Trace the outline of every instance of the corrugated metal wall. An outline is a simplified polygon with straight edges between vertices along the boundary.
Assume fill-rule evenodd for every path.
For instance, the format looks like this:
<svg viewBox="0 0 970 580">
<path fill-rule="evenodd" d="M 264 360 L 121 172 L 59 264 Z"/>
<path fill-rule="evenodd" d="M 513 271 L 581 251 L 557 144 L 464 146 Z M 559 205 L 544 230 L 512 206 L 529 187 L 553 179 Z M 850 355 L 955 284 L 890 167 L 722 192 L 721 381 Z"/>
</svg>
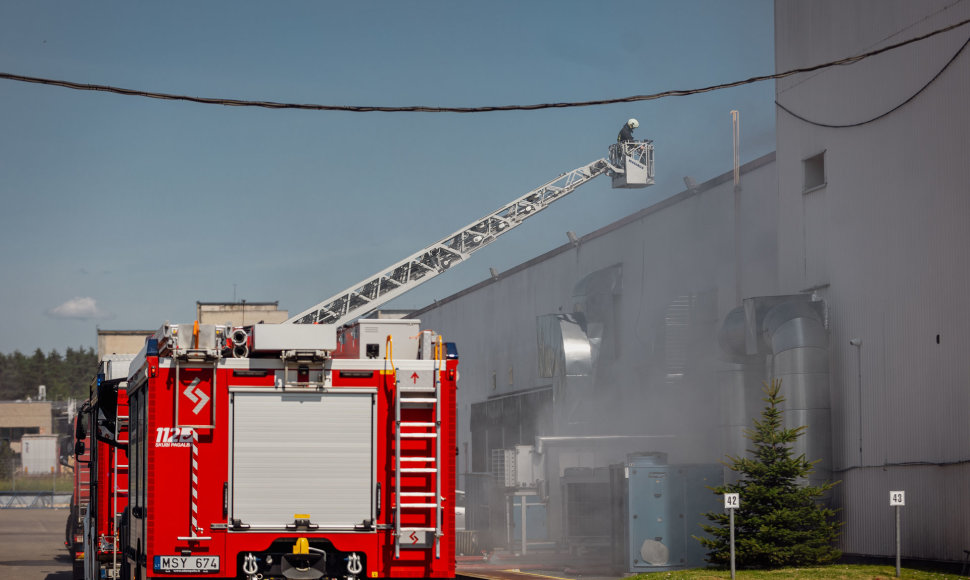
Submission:
<svg viewBox="0 0 970 580">
<path fill-rule="evenodd" d="M 969 460 L 970 367 L 965 361 L 970 348 L 970 309 L 966 297 L 970 274 L 970 201 L 967 157 L 970 145 L 970 48 L 947 65 L 970 35 L 967 26 L 853 65 L 787 78 L 776 83 L 777 101 L 804 120 L 779 109 L 777 120 L 779 191 L 779 277 L 784 293 L 815 288 L 829 303 L 832 356 L 832 394 L 836 476 L 844 479 L 837 496 L 845 518 L 842 548 L 850 553 L 888 555 L 893 553 L 892 512 L 887 501 L 889 489 L 906 489 L 904 557 L 959 561 L 970 544 L 966 521 L 970 521 Z M 776 2 L 776 69 L 782 71 L 860 53 L 918 36 L 970 17 L 970 4 L 943 0 L 920 2 L 869 0 L 848 3 L 828 0 L 804 3 Z M 824 151 L 826 185 L 804 193 L 804 160 Z M 912 101 L 880 119 L 873 120 L 915 95 Z M 839 129 L 820 125 L 857 125 Z"/>
<path fill-rule="evenodd" d="M 641 435 L 674 436 L 641 442 L 639 448 L 592 452 L 594 468 L 622 460 L 626 451 L 660 451 L 669 453 L 671 463 L 716 462 L 724 456 L 720 426 L 721 396 L 717 378 L 716 330 L 724 314 L 739 304 L 735 288 L 751 296 L 774 293 L 776 184 L 772 154 L 743 167 L 739 220 L 735 221 L 732 174 L 727 173 L 584 237 L 577 246 L 567 244 L 501 275 L 441 301 L 417 315 L 425 326 L 441 331 L 448 341 L 456 341 L 460 354 L 459 417 L 459 449 L 473 449 L 470 423 L 471 405 L 550 385 L 561 422 L 542 435 Z M 604 324 L 597 363 L 588 382 L 538 376 L 537 318 L 552 314 L 572 313 L 581 304 L 587 317 L 601 316 Z M 592 273 L 608 270 L 616 285 L 608 299 L 591 308 L 589 290 L 575 287 Z M 677 330 L 672 337 L 668 318 L 675 309 L 681 314 Z M 735 269 L 734 248 L 743 256 L 741 269 Z M 465 471 L 473 467 L 467 457 L 458 463 Z M 739 223 L 740 241 L 735 245 L 735 223 Z M 674 382 L 668 376 L 676 366 L 678 377 Z M 550 512 L 550 523 L 559 516 Z"/>
<path fill-rule="evenodd" d="M 970 477 L 970 467 L 966 464 L 942 466 L 916 464 L 873 469 L 852 470 L 846 473 L 839 489 L 839 498 L 842 502 L 843 542 L 853 553 L 886 557 L 895 555 L 895 510 L 889 504 L 889 491 L 906 490 L 906 506 L 901 508 L 901 550 L 905 558 L 958 561 L 963 559 L 966 539 L 970 534 L 970 520 L 955 513 L 953 517 L 942 516 L 949 511 L 959 512 L 967 491 L 966 483 Z"/>
</svg>

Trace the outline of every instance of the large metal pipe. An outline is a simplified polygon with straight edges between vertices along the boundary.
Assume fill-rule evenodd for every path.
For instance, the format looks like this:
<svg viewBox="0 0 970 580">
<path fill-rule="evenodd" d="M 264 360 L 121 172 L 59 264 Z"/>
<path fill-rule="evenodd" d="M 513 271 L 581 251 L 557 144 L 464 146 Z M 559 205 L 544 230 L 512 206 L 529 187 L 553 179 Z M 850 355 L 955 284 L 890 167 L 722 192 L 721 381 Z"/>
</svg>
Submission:
<svg viewBox="0 0 970 580">
<path fill-rule="evenodd" d="M 830 479 L 832 462 L 831 409 L 829 390 L 828 336 L 816 303 L 805 301 L 789 301 L 775 306 L 765 314 L 762 328 L 769 342 L 772 356 L 772 376 L 782 381 L 782 393 L 785 398 L 784 409 L 784 421 L 787 428 L 806 426 L 806 432 L 792 445 L 795 456 L 803 454 L 810 461 L 819 460 L 808 481 L 815 486 Z"/>
<path fill-rule="evenodd" d="M 543 454 L 546 446 L 563 445 L 567 445 L 575 447 L 585 447 L 601 445 L 613 447 L 618 444 L 659 439 L 673 439 L 674 435 L 597 435 L 593 436 L 537 436 L 535 449 L 537 454 Z"/>
<path fill-rule="evenodd" d="M 792 445 L 795 456 L 803 454 L 810 461 L 819 460 L 807 482 L 817 484 L 830 479 L 832 446 L 828 359 L 828 336 L 822 313 L 822 304 L 804 295 L 760 297 L 745 299 L 743 307 L 736 308 L 726 316 L 719 331 L 718 340 L 726 363 L 719 375 L 719 384 L 722 388 L 722 422 L 725 451 L 727 455 L 742 456 L 751 443 L 743 437 L 743 429 L 750 428 L 764 406 L 762 391 L 763 382 L 776 378 L 783 380 L 781 393 L 785 398 L 783 409 L 784 423 L 787 428 L 806 426 L 806 432 Z"/>
<path fill-rule="evenodd" d="M 720 394 L 721 424 L 721 451 L 723 456 L 742 457 L 751 446 L 750 441 L 745 435 L 745 430 L 751 428 L 753 422 L 759 415 L 762 405 L 759 388 L 766 374 L 764 355 L 748 355 L 746 347 L 746 323 L 745 308 L 737 307 L 726 316 L 719 330 L 718 341 L 724 361 L 717 373 L 718 386 Z M 735 483 L 739 478 L 739 474 L 728 468 L 724 468 L 724 483 Z"/>
</svg>

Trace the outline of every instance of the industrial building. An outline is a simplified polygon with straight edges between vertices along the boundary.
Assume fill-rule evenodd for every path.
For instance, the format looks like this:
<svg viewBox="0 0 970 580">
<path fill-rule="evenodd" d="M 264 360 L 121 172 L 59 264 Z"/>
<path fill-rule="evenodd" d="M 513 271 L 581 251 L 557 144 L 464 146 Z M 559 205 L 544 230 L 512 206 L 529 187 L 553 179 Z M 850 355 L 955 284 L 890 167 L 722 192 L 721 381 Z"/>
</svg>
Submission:
<svg viewBox="0 0 970 580">
<path fill-rule="evenodd" d="M 286 310 L 279 310 L 277 302 L 249 302 L 243 300 L 231 302 L 196 302 L 196 319 L 201 324 L 227 324 L 242 326 L 258 323 L 279 323 L 287 320 L 288 314 Z M 144 345 L 145 339 L 154 334 L 157 329 L 145 330 L 109 330 L 97 329 L 98 359 L 102 360 L 104 356 L 112 354 L 136 354 Z"/>
<path fill-rule="evenodd" d="M 6 401 L 0 403 L 0 439 L 6 442 L 15 453 L 21 453 L 21 438 L 26 435 L 53 435 L 52 401 Z"/>
<path fill-rule="evenodd" d="M 641 464 L 669 498 L 681 483 L 666 468 L 676 467 L 687 481 L 746 447 L 741 432 L 761 410 L 761 381 L 782 377 L 788 424 L 809 427 L 797 450 L 820 462 L 815 477 L 840 481 L 831 500 L 844 522 L 839 547 L 848 555 L 886 558 L 896 553 L 889 491 L 904 490 L 902 557 L 956 563 L 970 546 L 970 366 L 970 311 L 965 296 L 970 283 L 970 168 L 970 54 L 966 54 L 970 25 L 963 26 L 848 64 L 786 76 L 776 80 L 777 151 L 693 187 L 435 303 L 414 315 L 458 344 L 462 355 L 459 397 L 459 485 L 469 493 L 468 527 L 526 547 L 547 541 L 578 548 L 627 542 L 627 553 L 612 559 L 633 572 L 677 567 L 694 561 L 684 539 L 696 531 L 696 522 L 655 533 L 626 521 L 620 536 L 587 516 L 613 510 L 608 499 Z M 775 2 L 776 71 L 780 73 L 871 52 L 970 20 L 970 2 L 925 1 Z M 684 514 L 682 498 L 664 508 Z M 632 519 L 634 494 L 624 495 Z"/>
<path fill-rule="evenodd" d="M 155 331 L 148 330 L 109 330 L 97 329 L 97 348 L 98 360 L 101 360 L 105 355 L 116 354 L 122 354 L 138 352 L 144 345 L 145 339 Z"/>
<path fill-rule="evenodd" d="M 288 319 L 288 312 L 284 310 L 278 310 L 278 301 L 268 302 L 249 302 L 242 300 L 231 302 L 196 302 L 196 319 L 202 324 L 225 324 L 230 323 L 237 326 L 244 326 L 256 323 L 279 323 Z"/>
</svg>

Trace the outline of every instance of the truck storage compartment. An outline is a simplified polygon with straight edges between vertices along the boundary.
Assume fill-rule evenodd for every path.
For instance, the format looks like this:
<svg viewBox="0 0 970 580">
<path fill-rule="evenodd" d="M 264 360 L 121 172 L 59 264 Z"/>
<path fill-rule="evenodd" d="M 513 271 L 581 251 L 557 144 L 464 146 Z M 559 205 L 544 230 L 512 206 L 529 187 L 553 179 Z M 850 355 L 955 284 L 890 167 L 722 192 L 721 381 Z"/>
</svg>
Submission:
<svg viewBox="0 0 970 580">
<path fill-rule="evenodd" d="M 373 518 L 374 434 L 373 393 L 291 393 L 275 391 L 271 392 L 232 392 L 232 469 L 231 518 L 252 527 L 283 527 L 293 524 L 297 515 L 309 515 L 310 524 L 324 528 L 351 528 Z"/>
</svg>

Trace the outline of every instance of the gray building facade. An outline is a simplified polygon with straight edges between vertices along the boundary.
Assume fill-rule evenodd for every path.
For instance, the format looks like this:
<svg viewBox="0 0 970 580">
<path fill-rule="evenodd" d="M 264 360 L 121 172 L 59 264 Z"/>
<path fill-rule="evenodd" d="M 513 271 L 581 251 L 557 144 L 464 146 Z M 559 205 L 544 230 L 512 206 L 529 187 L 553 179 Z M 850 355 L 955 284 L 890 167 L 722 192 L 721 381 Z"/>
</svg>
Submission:
<svg viewBox="0 0 970 580">
<path fill-rule="evenodd" d="M 847 66 L 793 76 L 777 81 L 778 273 L 781 292 L 815 291 L 829 307 L 834 478 L 842 480 L 836 499 L 845 521 L 842 544 L 845 552 L 878 555 L 894 554 L 893 515 L 888 499 L 889 490 L 906 490 L 904 557 L 961 561 L 970 542 L 970 428 L 964 416 L 970 406 L 970 368 L 963 362 L 970 347 L 970 310 L 965 299 L 970 273 L 970 202 L 968 153 L 970 144 L 970 52 L 966 48 L 970 26 L 964 26 Z M 777 71 L 784 71 L 872 51 L 970 19 L 970 5 L 945 1 L 910 2 L 900 1 L 775 2 Z"/>
<path fill-rule="evenodd" d="M 716 340 L 723 317 L 742 304 L 742 297 L 776 293 L 777 179 L 773 153 L 742 166 L 740 186 L 734 186 L 733 171 L 696 186 L 447 298 L 412 315 L 457 344 L 461 355 L 459 395 L 459 485 L 473 487 L 483 473 L 494 473 L 496 454 L 519 445 L 545 444 L 539 494 L 543 497 L 548 540 L 566 543 L 571 535 L 563 479 L 580 472 L 602 473 L 636 453 L 659 453 L 675 464 L 717 464 L 739 439 L 725 439 L 725 408 L 748 408 L 761 397 L 757 387 L 740 402 L 721 392 L 723 365 Z M 600 505 L 585 511 L 603 512 Z"/>
<path fill-rule="evenodd" d="M 902 546 L 904 558 L 959 562 L 970 542 L 970 427 L 965 416 L 970 406 L 970 310 L 964 297 L 970 284 L 970 163 L 970 54 L 965 53 L 970 27 L 964 26 L 860 61 L 777 80 L 777 152 L 742 166 L 740 185 L 727 173 L 429 306 L 415 315 L 459 345 L 461 376 L 459 396 L 459 485 L 470 485 L 478 474 L 493 471 L 496 451 L 543 440 L 550 444 L 543 485 L 549 539 L 560 540 L 568 533 L 561 482 L 570 470 L 606 468 L 637 452 L 663 452 L 672 464 L 709 464 L 739 450 L 739 428 L 759 410 L 760 382 L 782 371 L 792 392 L 788 421 L 810 421 L 811 451 L 826 475 L 841 481 L 832 499 L 844 522 L 840 547 L 845 553 L 881 557 L 895 553 L 889 490 L 907 491 Z M 970 4 L 950 1 L 820 1 L 775 3 L 776 69 L 781 72 L 869 52 L 970 19 Z M 794 301 L 802 314 L 787 332 L 762 314 L 778 303 Z M 769 328 L 796 345 L 799 350 L 761 349 Z"/>
</svg>

